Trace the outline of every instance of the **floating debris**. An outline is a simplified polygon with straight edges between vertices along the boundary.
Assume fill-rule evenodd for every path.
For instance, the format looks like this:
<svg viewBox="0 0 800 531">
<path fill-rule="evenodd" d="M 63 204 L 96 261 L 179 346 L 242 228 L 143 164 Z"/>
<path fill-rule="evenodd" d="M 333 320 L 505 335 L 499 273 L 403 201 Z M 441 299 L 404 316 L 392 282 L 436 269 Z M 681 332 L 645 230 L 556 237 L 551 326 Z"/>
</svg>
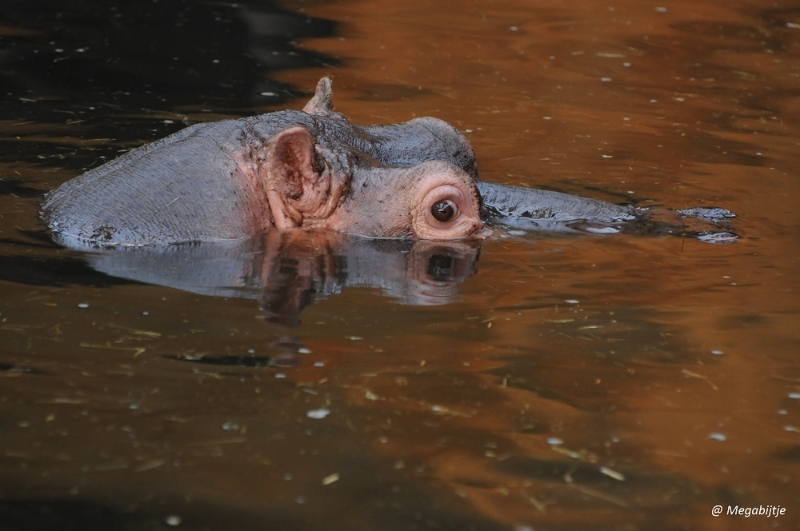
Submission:
<svg viewBox="0 0 800 531">
<path fill-rule="evenodd" d="M 322 484 L 326 486 L 336 482 L 340 479 L 340 475 L 338 473 L 334 473 L 329 475 L 322 479 Z"/>
<path fill-rule="evenodd" d="M 618 472 L 604 466 L 602 466 L 598 469 L 601 473 L 619 481 L 625 481 L 624 475 Z"/>
<path fill-rule="evenodd" d="M 366 390 L 365 391 L 365 396 L 368 400 L 375 401 L 379 399 L 379 397 L 368 389 Z"/>
<path fill-rule="evenodd" d="M 308 417 L 314 419 L 323 419 L 330 415 L 330 410 L 323 408 L 317 409 L 308 411 L 307 414 Z"/>
<path fill-rule="evenodd" d="M 721 441 L 725 441 L 727 440 L 727 436 L 721 433 L 717 432 L 713 432 L 708 435 L 708 438 L 714 440 Z"/>
</svg>

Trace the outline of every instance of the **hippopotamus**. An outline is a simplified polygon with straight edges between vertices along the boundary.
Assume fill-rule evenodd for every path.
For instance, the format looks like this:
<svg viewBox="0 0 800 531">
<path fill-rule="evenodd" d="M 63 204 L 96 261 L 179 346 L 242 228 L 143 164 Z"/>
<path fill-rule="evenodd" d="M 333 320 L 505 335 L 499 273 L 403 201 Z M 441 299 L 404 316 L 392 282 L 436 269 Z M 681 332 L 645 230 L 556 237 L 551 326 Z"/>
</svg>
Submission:
<svg viewBox="0 0 800 531">
<path fill-rule="evenodd" d="M 463 134 L 442 120 L 425 117 L 398 124 L 358 126 L 333 110 L 331 80 L 320 79 L 313 97 L 302 110 L 284 110 L 241 119 L 196 124 L 163 139 L 141 147 L 70 180 L 46 196 L 41 215 L 59 243 L 69 246 L 137 246 L 246 239 L 267 230 L 320 229 L 367 237 L 427 240 L 456 240 L 483 237 L 484 220 L 519 228 L 573 231 L 580 226 L 593 233 L 619 232 L 626 223 L 645 218 L 644 210 L 555 192 L 509 186 L 480 180 L 472 146 Z M 712 223 L 733 215 L 721 208 L 714 219 L 707 208 L 686 215 L 711 218 Z"/>
<path fill-rule="evenodd" d="M 196 124 L 163 139 L 131 151 L 68 182 L 46 196 L 41 215 L 60 240 L 73 240 L 108 245 L 143 245 L 232 240 L 249 237 L 263 230 L 300 228 L 325 229 L 370 237 L 451 240 L 468 237 L 482 228 L 474 151 L 466 138 L 446 122 L 433 118 L 419 118 L 398 125 L 356 126 L 333 110 L 330 79 L 322 78 L 313 97 L 301 111 L 287 110 L 236 120 Z"/>
</svg>

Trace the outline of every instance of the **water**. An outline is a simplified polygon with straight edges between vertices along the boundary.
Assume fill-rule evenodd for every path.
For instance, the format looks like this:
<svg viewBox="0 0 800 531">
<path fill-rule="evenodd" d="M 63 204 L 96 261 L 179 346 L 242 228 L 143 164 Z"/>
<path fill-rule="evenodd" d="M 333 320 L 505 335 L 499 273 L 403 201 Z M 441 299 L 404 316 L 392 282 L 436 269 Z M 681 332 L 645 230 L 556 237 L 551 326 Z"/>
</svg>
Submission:
<svg viewBox="0 0 800 531">
<path fill-rule="evenodd" d="M 800 158 L 797 93 L 800 70 L 800 13 L 794 3 L 642 2 L 440 2 L 380 0 L 369 2 L 287 2 L 280 13 L 256 1 L 230 5 L 161 2 L 141 8 L 85 2 L 58 18 L 59 7 L 28 11 L 12 2 L 0 13 L 4 84 L 0 138 L 0 529 L 600 529 L 789 529 L 797 527 L 800 411 L 796 170 Z M 299 326 L 276 324 L 258 286 L 217 297 L 95 272 L 82 255 L 53 247 L 36 218 L 41 194 L 98 162 L 192 123 L 303 105 L 297 95 L 326 73 L 334 77 L 335 105 L 357 123 L 385 123 L 434 114 L 470 135 L 484 179 L 555 190 L 644 207 L 720 206 L 735 211 L 736 244 L 721 246 L 678 237 L 520 235 L 486 241 L 458 272 L 439 282 L 447 304 L 416 305 L 405 284 L 367 275 L 362 284 L 341 282 L 295 314 Z M 423 274 L 387 250 L 396 279 L 422 279 L 443 252 L 422 255 Z M 781 505 L 787 513 L 774 518 L 727 515 L 728 508 Z M 114 24 L 125 32 L 124 47 L 104 46 Z M 169 57 L 183 57 L 180 76 L 169 75 Z M 179 40 L 165 21 L 188 20 Z M 274 50 L 303 61 L 268 63 Z"/>
</svg>

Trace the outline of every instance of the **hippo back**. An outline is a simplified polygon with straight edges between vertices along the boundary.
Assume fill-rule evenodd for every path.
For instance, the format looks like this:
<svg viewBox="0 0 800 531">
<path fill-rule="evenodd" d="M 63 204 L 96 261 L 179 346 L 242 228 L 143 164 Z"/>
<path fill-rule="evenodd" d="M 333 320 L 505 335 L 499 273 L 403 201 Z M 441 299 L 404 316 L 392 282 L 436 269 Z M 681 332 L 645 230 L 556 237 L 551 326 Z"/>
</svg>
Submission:
<svg viewBox="0 0 800 531">
<path fill-rule="evenodd" d="M 256 190 L 249 189 L 236 160 L 230 155 L 243 136 L 242 125 L 237 120 L 192 126 L 164 139 L 142 147 L 69 181 L 49 194 L 43 206 L 43 218 L 55 232 L 83 240 L 100 243 L 151 244 L 241 238 L 251 234 L 263 221 L 256 219 L 250 205 Z"/>
</svg>

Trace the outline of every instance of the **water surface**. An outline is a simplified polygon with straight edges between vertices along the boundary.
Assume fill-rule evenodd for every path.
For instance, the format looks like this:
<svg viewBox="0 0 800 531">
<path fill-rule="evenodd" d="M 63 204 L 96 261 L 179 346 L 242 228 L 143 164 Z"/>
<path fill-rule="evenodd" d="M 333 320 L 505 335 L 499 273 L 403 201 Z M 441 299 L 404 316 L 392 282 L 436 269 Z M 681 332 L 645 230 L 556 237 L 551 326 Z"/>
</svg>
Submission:
<svg viewBox="0 0 800 531">
<path fill-rule="evenodd" d="M 0 16 L 5 78 L 0 143 L 0 529 L 513 529 L 794 529 L 800 521 L 800 386 L 796 167 L 800 167 L 800 11 L 794 3 L 523 1 L 443 2 L 376 0 L 285 2 L 282 12 L 256 1 L 237 4 L 158 2 L 139 11 L 123 2 L 106 19 L 91 1 L 59 17 L 60 7 L 31 14 L 12 2 Z M 335 106 L 357 123 L 387 123 L 429 114 L 449 121 L 470 136 L 483 179 L 549 189 L 645 207 L 722 206 L 736 212 L 737 243 L 720 247 L 677 236 L 568 237 L 533 234 L 488 240 L 447 278 L 433 276 L 448 295 L 435 301 L 407 296 L 416 282 L 385 283 L 381 274 L 334 286 L 294 313 L 298 326 L 276 323 L 261 286 L 249 285 L 250 296 L 187 289 L 185 285 L 96 272 L 84 256 L 54 247 L 36 218 L 41 194 L 103 160 L 195 122 L 303 106 L 296 96 L 327 74 L 334 77 Z M 779 518 L 711 516 L 713 507 L 782 505 L 787 513 Z M 401 279 L 418 279 L 449 263 L 426 255 L 421 271 L 385 249 Z M 124 48 L 105 46 L 114 20 L 125 28 Z M 172 19 L 193 35 L 170 41 Z M 304 61 L 270 64 L 273 50 Z M 183 69 L 171 75 L 170 58 Z"/>
</svg>

